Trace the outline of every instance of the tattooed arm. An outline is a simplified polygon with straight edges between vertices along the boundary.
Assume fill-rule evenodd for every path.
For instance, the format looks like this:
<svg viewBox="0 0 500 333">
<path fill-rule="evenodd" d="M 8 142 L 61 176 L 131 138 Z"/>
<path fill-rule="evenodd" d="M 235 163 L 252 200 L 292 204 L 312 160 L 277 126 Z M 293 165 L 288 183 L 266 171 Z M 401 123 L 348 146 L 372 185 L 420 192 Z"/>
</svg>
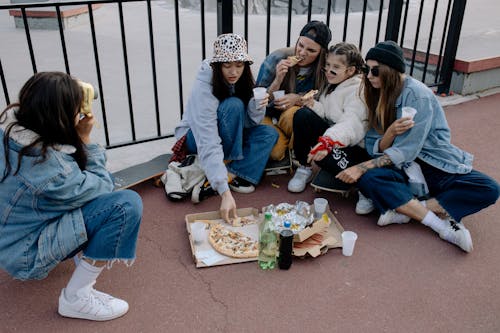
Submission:
<svg viewBox="0 0 500 333">
<path fill-rule="evenodd" d="M 350 167 L 337 174 L 336 178 L 337 178 L 346 183 L 353 183 L 357 182 L 362 175 L 370 169 L 383 167 L 387 166 L 392 165 L 392 162 L 388 155 L 384 155 L 358 164 Z"/>
</svg>

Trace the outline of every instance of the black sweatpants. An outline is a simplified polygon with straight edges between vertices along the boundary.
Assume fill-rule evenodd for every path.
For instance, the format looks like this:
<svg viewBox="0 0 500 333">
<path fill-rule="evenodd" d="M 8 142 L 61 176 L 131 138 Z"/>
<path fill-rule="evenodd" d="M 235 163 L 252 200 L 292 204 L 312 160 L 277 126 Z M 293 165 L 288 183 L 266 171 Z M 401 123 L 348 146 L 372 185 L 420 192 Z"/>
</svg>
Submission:
<svg viewBox="0 0 500 333">
<path fill-rule="evenodd" d="M 294 116 L 293 121 L 294 144 L 293 144 L 295 156 L 301 165 L 307 165 L 307 156 L 310 151 L 318 142 L 318 138 L 323 135 L 330 126 L 327 121 L 320 117 L 313 111 L 306 107 L 297 110 Z M 318 166 L 334 175 L 349 167 L 370 159 L 371 158 L 368 154 L 365 149 L 358 146 L 351 146 L 334 150 L 321 161 L 315 162 Z"/>
</svg>

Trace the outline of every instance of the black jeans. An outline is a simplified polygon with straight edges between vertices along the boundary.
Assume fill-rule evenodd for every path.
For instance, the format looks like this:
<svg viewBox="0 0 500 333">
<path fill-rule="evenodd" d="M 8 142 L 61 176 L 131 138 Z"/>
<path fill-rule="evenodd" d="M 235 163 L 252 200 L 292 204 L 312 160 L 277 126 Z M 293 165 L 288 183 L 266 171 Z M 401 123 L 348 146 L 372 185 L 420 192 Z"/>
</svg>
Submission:
<svg viewBox="0 0 500 333">
<path fill-rule="evenodd" d="M 319 116 L 313 111 L 305 107 L 298 110 L 295 114 L 293 119 L 294 147 L 295 156 L 301 165 L 306 165 L 308 153 L 318 142 L 318 138 L 323 135 L 330 126 L 327 121 Z M 364 148 L 357 146 L 352 146 L 339 149 L 335 149 L 321 161 L 315 162 L 318 166 L 334 175 L 349 167 L 370 159 L 370 157 Z"/>
</svg>

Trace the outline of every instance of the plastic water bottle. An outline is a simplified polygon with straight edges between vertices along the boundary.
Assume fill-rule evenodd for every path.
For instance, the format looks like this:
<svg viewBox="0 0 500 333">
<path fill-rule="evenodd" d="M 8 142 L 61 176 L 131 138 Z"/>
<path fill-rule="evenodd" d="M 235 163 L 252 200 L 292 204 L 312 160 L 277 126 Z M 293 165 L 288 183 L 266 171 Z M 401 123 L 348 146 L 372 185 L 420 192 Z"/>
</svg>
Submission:
<svg viewBox="0 0 500 333">
<path fill-rule="evenodd" d="M 277 237 L 275 233 L 272 218 L 272 214 L 266 211 L 264 220 L 261 224 L 259 230 L 259 249 L 258 264 L 261 269 L 274 269 L 276 265 L 278 248 L 277 243 Z"/>
</svg>

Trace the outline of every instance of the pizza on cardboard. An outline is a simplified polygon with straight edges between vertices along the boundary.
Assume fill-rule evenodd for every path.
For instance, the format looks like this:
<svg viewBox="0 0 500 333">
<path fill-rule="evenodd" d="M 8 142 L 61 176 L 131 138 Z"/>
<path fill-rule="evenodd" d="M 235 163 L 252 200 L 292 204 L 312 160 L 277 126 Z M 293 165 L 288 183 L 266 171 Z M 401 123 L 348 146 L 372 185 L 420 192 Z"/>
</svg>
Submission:
<svg viewBox="0 0 500 333">
<path fill-rule="evenodd" d="M 231 224 L 226 223 L 221 217 L 219 212 L 209 212 L 186 215 L 186 225 L 189 236 L 193 257 L 197 267 L 205 267 L 258 260 L 258 228 L 264 212 L 270 212 L 273 216 L 276 234 L 288 226 L 294 234 L 293 249 L 293 255 L 297 257 L 315 257 L 326 253 L 328 249 L 342 246 L 341 235 L 343 228 L 329 209 L 318 219 L 314 219 L 314 212 L 312 206 L 306 202 L 298 201 L 294 204 L 282 203 L 275 205 L 270 205 L 263 208 L 261 213 L 255 208 L 244 208 L 237 211 L 238 217 L 231 220 Z M 192 223 L 204 223 L 203 233 L 200 241 L 194 242 Z"/>
</svg>

